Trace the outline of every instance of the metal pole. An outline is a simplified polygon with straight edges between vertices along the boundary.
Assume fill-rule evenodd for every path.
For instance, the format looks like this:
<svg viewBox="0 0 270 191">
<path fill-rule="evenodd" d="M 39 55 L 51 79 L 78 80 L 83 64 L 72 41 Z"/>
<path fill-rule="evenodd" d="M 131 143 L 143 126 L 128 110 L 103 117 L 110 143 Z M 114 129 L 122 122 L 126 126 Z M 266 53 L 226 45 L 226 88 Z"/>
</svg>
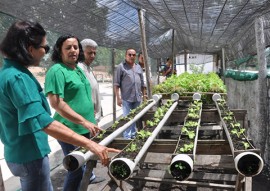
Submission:
<svg viewBox="0 0 270 191">
<path fill-rule="evenodd" d="M 111 49 L 112 59 L 112 69 L 111 67 L 112 71 L 112 77 L 113 75 L 112 83 L 112 87 L 113 103 L 113 107 L 112 105 L 113 109 L 113 122 L 117 121 L 116 120 L 116 101 L 114 89 L 115 73 L 115 49 L 113 49 L 115 48 Z"/>
<path fill-rule="evenodd" d="M 268 128 L 267 119 L 268 121 L 267 110 L 268 105 L 267 94 L 267 65 L 265 53 L 265 44 L 264 29 L 263 18 L 261 17 L 256 19 L 255 24 L 256 45 L 257 49 L 258 66 L 259 66 L 258 80 L 259 104 L 258 121 L 259 135 L 261 135 L 261 138 L 259 139 L 261 152 L 263 157 L 265 152 L 266 147 L 267 133 Z"/>
<path fill-rule="evenodd" d="M 184 53 L 184 62 L 185 72 L 187 72 L 187 50 L 185 48 Z"/>
<path fill-rule="evenodd" d="M 144 17 L 144 13 L 145 11 L 141 9 L 138 10 L 138 11 L 140 27 L 142 47 L 142 52 L 143 54 L 145 67 L 146 77 L 147 95 L 150 100 L 152 97 L 152 92 L 150 86 L 150 74 L 148 62 L 148 56 L 146 42 L 145 26 Z"/>
<path fill-rule="evenodd" d="M 175 61 L 174 63 L 175 59 L 174 56 L 175 58 L 175 45 L 174 47 L 175 39 L 175 31 L 176 30 L 172 29 L 172 68 L 173 66 L 172 70 L 172 74 L 174 74 L 175 68 Z"/>
<path fill-rule="evenodd" d="M 225 66 L 225 48 L 222 48 L 222 74 L 221 74 L 223 77 L 224 79 L 225 75 L 225 69 L 226 71 Z"/>
<path fill-rule="evenodd" d="M 5 191 L 4 181 L 3 178 L 1 168 L 1 164 L 0 166 L 0 189 L 1 191 Z"/>
<path fill-rule="evenodd" d="M 64 157 L 63 161 L 63 165 L 65 169 L 72 171 L 76 170 L 86 163 L 88 160 L 93 159 L 93 160 L 96 159 L 95 156 L 96 158 L 95 154 L 90 151 L 88 151 L 85 153 L 80 152 L 75 150 L 76 151 L 73 151 Z M 100 142 L 98 143 L 101 145 L 106 146 L 109 144 L 117 137 L 126 129 L 132 124 L 139 120 L 146 112 L 159 102 L 159 100 L 163 97 L 160 95 L 154 95 L 153 98 L 152 102 L 149 104 L 132 119 L 121 127 L 120 127 L 114 131 Z"/>
<path fill-rule="evenodd" d="M 161 58 L 160 58 L 158 59 L 157 60 L 157 84 L 161 83 L 160 82 L 160 78 L 159 80 L 160 76 L 159 68 L 161 64 Z"/>
</svg>

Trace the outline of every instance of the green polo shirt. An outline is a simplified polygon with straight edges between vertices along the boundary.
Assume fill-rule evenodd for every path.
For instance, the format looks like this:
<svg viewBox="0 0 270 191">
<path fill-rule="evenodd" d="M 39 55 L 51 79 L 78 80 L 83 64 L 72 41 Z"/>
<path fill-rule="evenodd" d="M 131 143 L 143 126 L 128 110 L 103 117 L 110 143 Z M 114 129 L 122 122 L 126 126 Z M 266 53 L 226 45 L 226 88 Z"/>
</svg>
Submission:
<svg viewBox="0 0 270 191">
<path fill-rule="evenodd" d="M 46 97 L 50 93 L 59 95 L 75 112 L 79 114 L 92 123 L 96 123 L 94 115 L 94 106 L 91 97 L 91 91 L 90 87 L 89 82 L 86 78 L 83 72 L 77 65 L 75 69 L 72 69 L 61 63 L 56 63 L 50 68 L 46 74 L 45 83 L 45 91 Z M 58 113 L 56 112 L 53 118 L 62 123 L 74 131 L 79 134 L 84 134 L 90 132 L 81 125 L 76 124 L 63 117 Z"/>
<path fill-rule="evenodd" d="M 0 71 L 0 136 L 1 140 L 4 145 L 4 156 L 6 161 L 16 163 L 23 163 L 42 158 L 50 152 L 47 134 L 42 129 L 51 123 L 53 120 L 50 116 L 50 109 L 41 87 L 38 82 L 28 69 L 19 64 L 14 61 L 8 59 L 4 59 L 4 64 Z"/>
</svg>

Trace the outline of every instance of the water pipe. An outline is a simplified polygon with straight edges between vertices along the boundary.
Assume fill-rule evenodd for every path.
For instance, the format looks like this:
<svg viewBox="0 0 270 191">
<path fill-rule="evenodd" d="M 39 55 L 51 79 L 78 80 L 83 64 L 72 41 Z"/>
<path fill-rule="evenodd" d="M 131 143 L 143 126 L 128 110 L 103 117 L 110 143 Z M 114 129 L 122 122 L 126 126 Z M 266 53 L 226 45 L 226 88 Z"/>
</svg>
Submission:
<svg viewBox="0 0 270 191">
<path fill-rule="evenodd" d="M 126 172 L 129 174 L 124 178 L 127 179 L 131 176 L 133 172 L 135 167 L 144 155 L 156 137 L 161 129 L 164 125 L 178 104 L 179 95 L 175 93 L 171 95 L 171 98 L 174 102 L 167 112 L 166 113 L 163 118 L 159 123 L 152 133 L 148 138 L 139 152 L 133 162 L 132 160 L 125 158 L 117 158 L 113 159 L 109 165 L 109 172 L 112 176 L 114 175 L 110 172 L 111 168 L 114 164 L 114 163 L 118 163 L 118 165 L 120 161 L 124 166 L 128 166 L 129 168 L 129 172 Z M 113 176 L 117 179 L 119 178 L 117 177 Z"/>
<path fill-rule="evenodd" d="M 232 153 L 234 160 L 235 167 L 238 172 L 242 175 L 244 176 L 251 177 L 259 174 L 263 169 L 264 164 L 263 160 L 259 154 L 255 153 L 253 148 L 251 149 L 244 150 L 244 151 L 238 154 L 235 151 L 230 134 L 225 123 L 221 117 L 221 115 L 219 109 L 218 110 L 219 114 L 223 125 L 223 127 L 227 136 L 228 140 Z M 212 97 L 212 99 L 215 103 L 218 108 L 218 104 L 215 102 L 220 99 L 222 99 L 221 98 L 220 94 L 215 93 Z"/>
<path fill-rule="evenodd" d="M 70 171 L 72 171 L 76 170 L 86 163 L 86 162 L 91 159 L 96 155 L 90 151 L 88 151 L 85 153 L 82 152 L 77 150 L 75 150 L 73 151 L 64 157 L 63 162 L 63 164 L 64 168 Z M 132 124 L 138 120 L 150 109 L 155 105 L 159 102 L 158 101 L 162 98 L 162 95 L 158 94 L 154 94 L 156 95 L 153 95 L 153 99 L 152 103 L 149 104 L 131 120 L 125 124 L 121 127 L 117 129 L 108 136 L 105 138 L 100 142 L 98 143 L 101 145 L 106 146 L 109 144 L 124 131 Z"/>
</svg>

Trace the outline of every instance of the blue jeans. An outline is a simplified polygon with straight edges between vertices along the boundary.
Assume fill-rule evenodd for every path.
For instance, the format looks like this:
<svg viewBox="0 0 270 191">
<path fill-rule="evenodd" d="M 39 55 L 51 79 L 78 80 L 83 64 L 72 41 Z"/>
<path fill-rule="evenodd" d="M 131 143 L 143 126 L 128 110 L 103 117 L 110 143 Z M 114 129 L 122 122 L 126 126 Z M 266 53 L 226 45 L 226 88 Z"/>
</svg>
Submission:
<svg viewBox="0 0 270 191">
<path fill-rule="evenodd" d="M 123 111 L 123 116 L 127 116 L 130 112 L 130 110 L 134 109 L 140 105 L 142 103 L 140 102 L 130 102 L 123 100 L 122 99 Z M 123 138 L 128 139 L 134 138 L 136 135 L 136 123 L 133 123 L 131 126 L 126 129 L 123 133 Z"/>
<path fill-rule="evenodd" d="M 78 191 L 80 187 L 80 185 L 83 175 L 84 171 L 84 167 L 82 167 L 74 171 L 68 171 L 64 181 L 63 191 Z M 65 156 L 69 154 L 71 152 L 77 148 L 77 146 L 72 145 L 58 140 L 59 143 L 62 149 Z M 90 138 L 90 134 L 88 133 L 86 134 L 81 135 L 84 136 L 87 138 Z"/>
<path fill-rule="evenodd" d="M 30 162 L 21 164 L 15 163 L 7 162 L 7 164 L 10 170 L 14 176 L 20 177 L 21 186 L 21 190 L 24 191 L 34 191 L 32 190 L 39 191 L 53 191 L 53 189 L 50 177 L 50 171 L 49 160 L 48 156 L 43 157 L 45 158 L 35 160 Z"/>
</svg>

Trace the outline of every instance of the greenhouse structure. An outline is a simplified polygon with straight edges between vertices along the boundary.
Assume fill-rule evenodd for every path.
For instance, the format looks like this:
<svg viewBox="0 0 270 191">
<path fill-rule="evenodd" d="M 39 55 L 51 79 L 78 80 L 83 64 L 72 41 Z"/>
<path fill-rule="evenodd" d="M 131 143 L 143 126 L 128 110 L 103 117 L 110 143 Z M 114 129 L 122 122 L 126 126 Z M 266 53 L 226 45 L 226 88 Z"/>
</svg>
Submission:
<svg viewBox="0 0 270 191">
<path fill-rule="evenodd" d="M 47 31 L 47 38 L 49 45 L 53 46 L 58 36 L 62 34 L 73 34 L 80 39 L 89 38 L 94 39 L 100 47 L 108 47 L 109 62 L 105 65 L 111 67 L 108 69 L 113 75 L 115 64 L 116 50 L 124 51 L 128 48 L 134 48 L 137 52 L 142 52 L 145 58 L 146 86 L 151 87 L 150 80 L 154 75 L 155 84 L 159 84 L 159 67 L 168 57 L 172 58 L 174 64 L 176 56 L 182 55 L 186 58 L 190 54 L 213 55 L 214 72 L 219 75 L 226 87 L 226 92 L 221 92 L 221 98 L 225 93 L 228 106 L 232 110 L 240 109 L 245 110 L 244 123 L 246 136 L 260 152 L 255 152 L 262 158 L 265 168 L 269 169 L 270 161 L 270 105 L 269 101 L 270 83 L 270 48 L 270 0 L 264 0 L 11 0 L 0 0 L 0 41 L 4 37 L 8 28 L 14 21 L 25 20 L 38 21 Z M 154 93 L 152 88 L 147 88 L 148 97 L 152 100 Z M 184 58 L 184 63 L 181 63 L 187 72 L 187 62 Z M 229 189 L 241 190 L 235 185 Z M 50 58 L 46 57 L 45 65 L 50 62 Z M 248 190 L 246 185 L 242 190 Z M 148 114 L 144 114 L 145 119 L 147 118 Z M 225 122 L 220 121 L 226 126 Z"/>
</svg>

